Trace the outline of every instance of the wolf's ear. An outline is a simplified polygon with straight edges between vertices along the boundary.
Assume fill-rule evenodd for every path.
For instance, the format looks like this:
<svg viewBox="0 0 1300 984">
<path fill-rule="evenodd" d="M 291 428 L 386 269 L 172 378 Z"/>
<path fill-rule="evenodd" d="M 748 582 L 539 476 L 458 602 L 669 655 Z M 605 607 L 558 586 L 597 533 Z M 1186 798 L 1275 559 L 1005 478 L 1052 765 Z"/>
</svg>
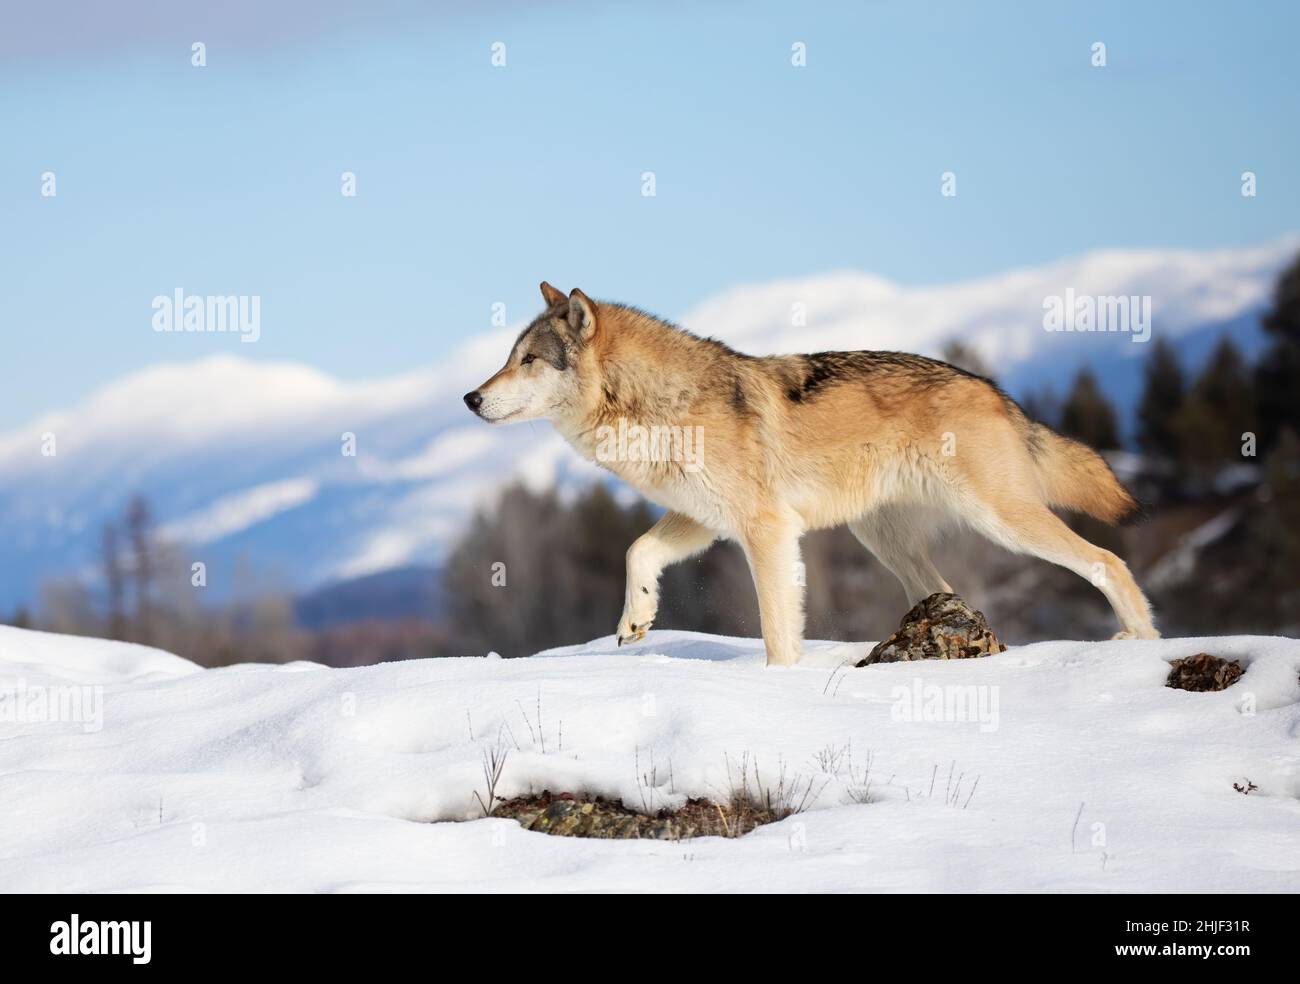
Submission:
<svg viewBox="0 0 1300 984">
<path fill-rule="evenodd" d="M 584 342 L 590 340 L 596 331 L 596 321 L 595 306 L 587 296 L 579 289 L 575 288 L 571 292 L 568 299 L 568 320 L 571 330 L 577 338 Z"/>
<path fill-rule="evenodd" d="M 544 280 L 540 285 L 541 293 L 548 309 L 567 303 L 566 295 L 561 291 L 555 288 Z"/>
</svg>

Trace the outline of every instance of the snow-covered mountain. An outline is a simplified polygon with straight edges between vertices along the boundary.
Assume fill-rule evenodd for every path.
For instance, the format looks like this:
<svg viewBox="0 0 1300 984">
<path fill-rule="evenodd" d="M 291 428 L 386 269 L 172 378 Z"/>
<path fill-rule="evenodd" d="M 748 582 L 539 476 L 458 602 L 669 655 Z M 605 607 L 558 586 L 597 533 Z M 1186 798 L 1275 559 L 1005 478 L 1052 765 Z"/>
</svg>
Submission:
<svg viewBox="0 0 1300 984">
<path fill-rule="evenodd" d="M 839 273 L 739 288 L 707 300 L 683 320 L 688 327 L 712 333 L 746 350 L 778 352 L 872 348 L 935 354 L 950 340 L 959 340 L 981 353 L 999 380 L 1013 394 L 1051 384 L 1060 393 L 1083 363 L 1097 368 L 1106 392 L 1124 409 L 1134 401 L 1139 387 L 1142 359 L 1148 349 L 1135 332 L 1049 331 L 1044 326 L 1047 298 L 1150 298 L 1150 339 L 1160 336 L 1175 341 L 1191 363 L 1207 352 L 1222 330 L 1229 330 L 1247 353 L 1258 348 L 1260 335 L 1255 316 L 1269 298 L 1279 270 L 1300 251 L 1300 236 L 1255 248 L 1206 251 L 1146 250 L 1108 250 L 953 285 L 911 288 L 861 273 Z"/>
<path fill-rule="evenodd" d="M 94 569 L 103 524 L 137 491 L 146 495 L 166 533 L 207 566 L 213 594 L 230 590 L 238 559 L 294 590 L 411 564 L 436 562 L 475 507 L 511 478 L 538 486 L 575 483 L 598 472 L 575 457 L 545 423 L 490 429 L 466 414 L 459 397 L 501 364 L 515 329 L 476 337 L 437 365 L 384 379 L 345 383 L 305 365 L 259 363 L 231 355 L 151 367 L 106 385 L 79 402 L 0 437 L 0 612 L 35 600 L 42 579 Z M 1045 299 L 1068 296 L 1150 297 L 1152 334 L 1173 338 L 1193 361 L 1228 329 L 1248 353 L 1259 347 L 1258 312 L 1267 301 L 1278 272 L 1300 248 L 1300 237 L 1263 246 L 1202 252 L 1162 250 L 1105 251 L 973 281 L 934 287 L 904 287 L 867 274 L 845 272 L 735 288 L 707 300 L 679 320 L 687 327 L 756 353 L 888 347 L 933 354 L 956 338 L 980 351 L 1012 394 L 1049 384 L 1061 391 L 1081 362 L 1095 365 L 1109 394 L 1125 407 L 1134 401 L 1146 347 L 1127 332 L 1052 332 L 1044 329 Z M 625 299 L 653 308 L 653 296 Z"/>
</svg>

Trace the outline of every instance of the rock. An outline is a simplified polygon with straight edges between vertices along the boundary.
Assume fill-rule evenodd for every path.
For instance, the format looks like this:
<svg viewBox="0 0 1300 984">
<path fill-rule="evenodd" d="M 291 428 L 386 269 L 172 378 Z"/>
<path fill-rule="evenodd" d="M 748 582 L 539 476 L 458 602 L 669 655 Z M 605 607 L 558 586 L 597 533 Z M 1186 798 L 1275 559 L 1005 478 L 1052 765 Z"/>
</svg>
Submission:
<svg viewBox="0 0 1300 984">
<path fill-rule="evenodd" d="M 732 805 L 720 806 L 708 800 L 692 799 L 677 811 L 662 810 L 650 817 L 603 798 L 581 799 L 567 793 L 553 794 L 545 790 L 540 796 L 523 797 L 502 802 L 493 811 L 492 816 L 514 818 L 524 829 L 556 836 L 608 839 L 654 839 L 675 841 L 705 836 L 738 837 L 762 824 L 774 822 L 779 818 L 772 811 L 747 804 L 739 808 Z"/>
<path fill-rule="evenodd" d="M 935 593 L 918 603 L 906 614 L 898 630 L 874 648 L 869 655 L 856 665 L 860 667 L 877 663 L 929 659 L 958 659 L 978 657 L 1003 652 L 1006 648 L 992 633 L 983 614 L 970 608 L 954 593 Z"/>
<path fill-rule="evenodd" d="M 569 799 L 555 799 L 528 823 L 519 822 L 529 829 L 558 836 L 609 838 L 618 839 L 636 837 L 638 824 L 635 816 L 608 810 L 597 810 L 595 803 Z"/>
<path fill-rule="evenodd" d="M 1172 661 L 1166 686 L 1187 691 L 1199 692 L 1222 691 L 1237 681 L 1245 672 L 1237 661 L 1230 661 L 1204 652 Z"/>
</svg>

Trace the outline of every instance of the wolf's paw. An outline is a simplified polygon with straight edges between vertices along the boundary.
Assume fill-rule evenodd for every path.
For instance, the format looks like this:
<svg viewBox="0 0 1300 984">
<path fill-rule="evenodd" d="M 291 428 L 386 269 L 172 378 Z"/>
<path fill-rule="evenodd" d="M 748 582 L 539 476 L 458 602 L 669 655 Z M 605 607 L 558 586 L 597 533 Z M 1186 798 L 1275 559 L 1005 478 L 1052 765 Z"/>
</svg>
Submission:
<svg viewBox="0 0 1300 984">
<path fill-rule="evenodd" d="M 1160 639 L 1160 634 L 1155 628 L 1136 631 L 1123 630 L 1111 636 L 1113 640 Z"/>
<path fill-rule="evenodd" d="M 631 644 L 639 641 L 645 637 L 653 621 L 637 623 L 629 621 L 626 617 L 620 622 L 617 632 L 617 645 Z"/>
<path fill-rule="evenodd" d="M 657 613 L 657 594 L 644 589 L 636 591 L 629 585 L 623 612 L 616 633 L 619 645 L 634 643 L 643 639 L 653 623 Z"/>
</svg>

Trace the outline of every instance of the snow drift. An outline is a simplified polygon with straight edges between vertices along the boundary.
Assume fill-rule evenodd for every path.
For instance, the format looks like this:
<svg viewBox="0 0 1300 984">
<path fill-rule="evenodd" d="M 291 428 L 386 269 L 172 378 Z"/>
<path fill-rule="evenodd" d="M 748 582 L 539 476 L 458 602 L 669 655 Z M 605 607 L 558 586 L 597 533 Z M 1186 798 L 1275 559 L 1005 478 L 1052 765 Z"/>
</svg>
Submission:
<svg viewBox="0 0 1300 984">
<path fill-rule="evenodd" d="M 1297 891 L 1300 880 L 1300 641 L 1267 637 L 1035 644 L 983 659 L 845 669 L 867 652 L 867 644 L 810 643 L 804 664 L 784 671 L 764 668 L 759 641 L 659 631 L 637 646 L 616 651 L 611 637 L 522 660 L 475 658 L 414 661 L 343 670 L 309 665 L 243 665 L 207 671 L 156 649 L 0 628 L 0 887 L 7 891 L 799 890 L 964 891 Z M 477 818 L 484 749 L 501 742 L 509 751 L 499 794 L 551 790 L 619 797 L 634 808 L 726 795 L 728 762 L 746 754 L 774 779 L 779 769 L 816 779 L 820 794 L 810 810 L 735 840 L 708 838 L 678 843 L 568 840 L 525 831 L 509 820 Z M 1164 687 L 1170 660 L 1204 650 L 1240 660 L 1247 669 L 1240 683 L 1221 693 L 1193 694 Z M 103 698 L 100 725 L 54 713 L 41 718 L 32 694 L 55 694 L 88 687 Z M 869 761 L 871 794 L 863 805 L 851 794 Z M 963 775 L 960 803 L 946 794 Z"/>
</svg>

